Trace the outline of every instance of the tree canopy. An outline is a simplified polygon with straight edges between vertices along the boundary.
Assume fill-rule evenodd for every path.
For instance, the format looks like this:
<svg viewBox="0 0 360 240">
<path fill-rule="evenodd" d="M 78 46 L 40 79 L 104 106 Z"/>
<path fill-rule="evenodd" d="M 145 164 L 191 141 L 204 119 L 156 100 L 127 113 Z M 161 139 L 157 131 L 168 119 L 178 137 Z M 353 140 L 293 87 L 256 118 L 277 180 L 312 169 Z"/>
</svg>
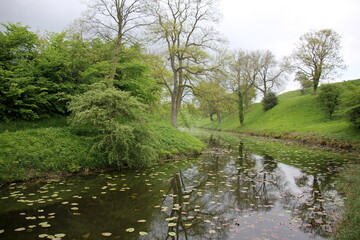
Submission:
<svg viewBox="0 0 360 240">
<path fill-rule="evenodd" d="M 312 83 L 315 94 L 321 81 L 335 75 L 339 72 L 337 71 L 345 68 L 344 62 L 340 54 L 340 35 L 331 29 L 323 29 L 317 31 L 313 30 L 306 33 L 300 37 L 300 42 L 292 54 L 293 68 L 303 76 L 306 76 Z"/>
</svg>

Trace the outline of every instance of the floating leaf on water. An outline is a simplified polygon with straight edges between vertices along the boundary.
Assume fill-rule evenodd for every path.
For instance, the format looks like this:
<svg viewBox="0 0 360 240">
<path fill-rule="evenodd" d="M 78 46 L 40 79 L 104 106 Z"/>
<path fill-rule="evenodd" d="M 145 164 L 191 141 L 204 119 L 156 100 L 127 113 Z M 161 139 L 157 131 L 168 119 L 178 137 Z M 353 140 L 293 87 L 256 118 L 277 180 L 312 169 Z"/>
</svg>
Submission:
<svg viewBox="0 0 360 240">
<path fill-rule="evenodd" d="M 90 233 L 85 233 L 87 234 L 83 234 L 82 237 L 84 239 L 88 239 L 90 237 Z"/>
<path fill-rule="evenodd" d="M 53 235 L 57 238 L 62 238 L 66 236 L 66 234 L 62 233 L 57 234 Z"/>
<path fill-rule="evenodd" d="M 188 227 L 192 226 L 192 223 L 185 223 L 184 226 Z"/>
<path fill-rule="evenodd" d="M 102 236 L 108 237 L 112 235 L 112 233 L 108 232 L 104 232 L 103 231 Z"/>
<path fill-rule="evenodd" d="M 31 229 L 36 227 L 36 225 L 30 225 L 27 227 Z"/>
<path fill-rule="evenodd" d="M 209 230 L 210 235 L 211 234 L 215 234 L 217 232 L 214 230 Z"/>
<path fill-rule="evenodd" d="M 132 228 L 125 229 L 127 230 L 125 231 L 130 233 L 135 231 L 135 229 L 133 228 Z"/>
<path fill-rule="evenodd" d="M 23 227 L 15 229 L 16 232 L 23 231 L 27 229 Z"/>
<path fill-rule="evenodd" d="M 176 236 L 176 233 L 174 232 L 169 232 L 168 235 L 171 236 Z"/>
<path fill-rule="evenodd" d="M 143 231 L 139 232 L 139 235 L 143 236 L 149 234 L 146 232 Z"/>
<path fill-rule="evenodd" d="M 143 219 L 136 221 L 139 223 L 145 223 L 147 221 Z"/>
<path fill-rule="evenodd" d="M 37 236 L 40 238 L 47 238 L 48 234 L 41 234 Z"/>
<path fill-rule="evenodd" d="M 176 223 L 170 222 L 172 223 L 168 223 L 169 228 L 170 227 L 173 227 L 177 225 Z"/>
</svg>

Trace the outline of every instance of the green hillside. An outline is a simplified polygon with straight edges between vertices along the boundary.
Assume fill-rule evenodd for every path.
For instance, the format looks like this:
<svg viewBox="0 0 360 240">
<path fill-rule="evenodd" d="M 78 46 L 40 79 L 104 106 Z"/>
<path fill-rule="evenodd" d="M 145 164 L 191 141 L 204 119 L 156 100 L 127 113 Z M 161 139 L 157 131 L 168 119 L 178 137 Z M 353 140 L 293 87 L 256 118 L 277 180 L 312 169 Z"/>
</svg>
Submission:
<svg viewBox="0 0 360 240">
<path fill-rule="evenodd" d="M 347 147 L 360 148 L 360 130 L 352 126 L 340 113 L 336 112 L 331 119 L 321 107 L 317 100 L 317 95 L 313 95 L 311 89 L 307 89 L 303 95 L 300 91 L 293 91 L 285 93 L 279 96 L 279 104 L 272 109 L 266 112 L 262 111 L 262 103 L 255 103 L 246 114 L 244 126 L 241 127 L 238 118 L 238 114 L 235 112 L 223 117 L 221 124 L 205 119 L 198 121 L 196 125 L 201 127 L 225 130 L 251 133 L 261 135 L 283 138 L 295 139 L 308 142 L 313 142 L 342 147 Z M 335 83 L 340 87 L 343 96 L 348 83 L 360 87 L 360 80 L 356 80 L 340 83 Z"/>
</svg>

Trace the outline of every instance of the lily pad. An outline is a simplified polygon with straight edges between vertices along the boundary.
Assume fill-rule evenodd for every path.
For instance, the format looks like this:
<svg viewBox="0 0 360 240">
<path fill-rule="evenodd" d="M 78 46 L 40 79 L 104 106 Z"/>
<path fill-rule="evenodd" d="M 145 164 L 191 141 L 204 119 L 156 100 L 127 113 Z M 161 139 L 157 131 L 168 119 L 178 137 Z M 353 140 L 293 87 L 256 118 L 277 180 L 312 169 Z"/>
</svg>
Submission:
<svg viewBox="0 0 360 240">
<path fill-rule="evenodd" d="M 26 230 L 26 228 L 22 227 L 20 228 L 15 229 L 15 231 L 19 232 L 22 231 Z"/>
<path fill-rule="evenodd" d="M 103 231 L 102 236 L 108 237 L 112 235 L 112 233 L 108 232 L 104 232 Z"/>
<path fill-rule="evenodd" d="M 57 238 L 62 238 L 66 236 L 66 234 L 62 233 L 57 234 L 53 235 Z"/>
<path fill-rule="evenodd" d="M 125 229 L 127 230 L 125 231 L 130 233 L 135 231 L 135 229 L 133 228 L 132 228 Z"/>
<path fill-rule="evenodd" d="M 140 234 L 138 235 L 144 236 L 148 234 L 147 232 L 142 231 L 138 233 Z"/>
<path fill-rule="evenodd" d="M 176 233 L 174 232 L 169 232 L 168 235 L 171 236 L 176 236 Z"/>
</svg>

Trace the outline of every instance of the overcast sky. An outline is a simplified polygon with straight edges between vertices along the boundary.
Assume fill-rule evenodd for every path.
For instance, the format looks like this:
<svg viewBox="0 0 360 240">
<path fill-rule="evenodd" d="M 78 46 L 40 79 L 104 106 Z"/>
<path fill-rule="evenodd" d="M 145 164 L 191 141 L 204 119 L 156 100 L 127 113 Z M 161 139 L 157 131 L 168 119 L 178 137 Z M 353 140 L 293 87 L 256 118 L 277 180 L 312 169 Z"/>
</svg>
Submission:
<svg viewBox="0 0 360 240">
<path fill-rule="evenodd" d="M 249 50 L 266 49 L 270 50 L 279 58 L 290 54 L 298 41 L 300 36 L 312 29 L 332 28 L 342 36 L 342 54 L 348 67 L 340 79 L 349 80 L 360 78 L 360 0 L 220 0 L 220 9 L 223 16 L 219 29 L 229 41 L 230 47 L 236 49 L 240 48 Z M 0 0 L 0 22 L 20 22 L 24 25 L 29 25 L 33 31 L 42 31 L 46 30 L 60 32 L 75 19 L 79 17 L 85 6 L 82 0 Z"/>
</svg>

